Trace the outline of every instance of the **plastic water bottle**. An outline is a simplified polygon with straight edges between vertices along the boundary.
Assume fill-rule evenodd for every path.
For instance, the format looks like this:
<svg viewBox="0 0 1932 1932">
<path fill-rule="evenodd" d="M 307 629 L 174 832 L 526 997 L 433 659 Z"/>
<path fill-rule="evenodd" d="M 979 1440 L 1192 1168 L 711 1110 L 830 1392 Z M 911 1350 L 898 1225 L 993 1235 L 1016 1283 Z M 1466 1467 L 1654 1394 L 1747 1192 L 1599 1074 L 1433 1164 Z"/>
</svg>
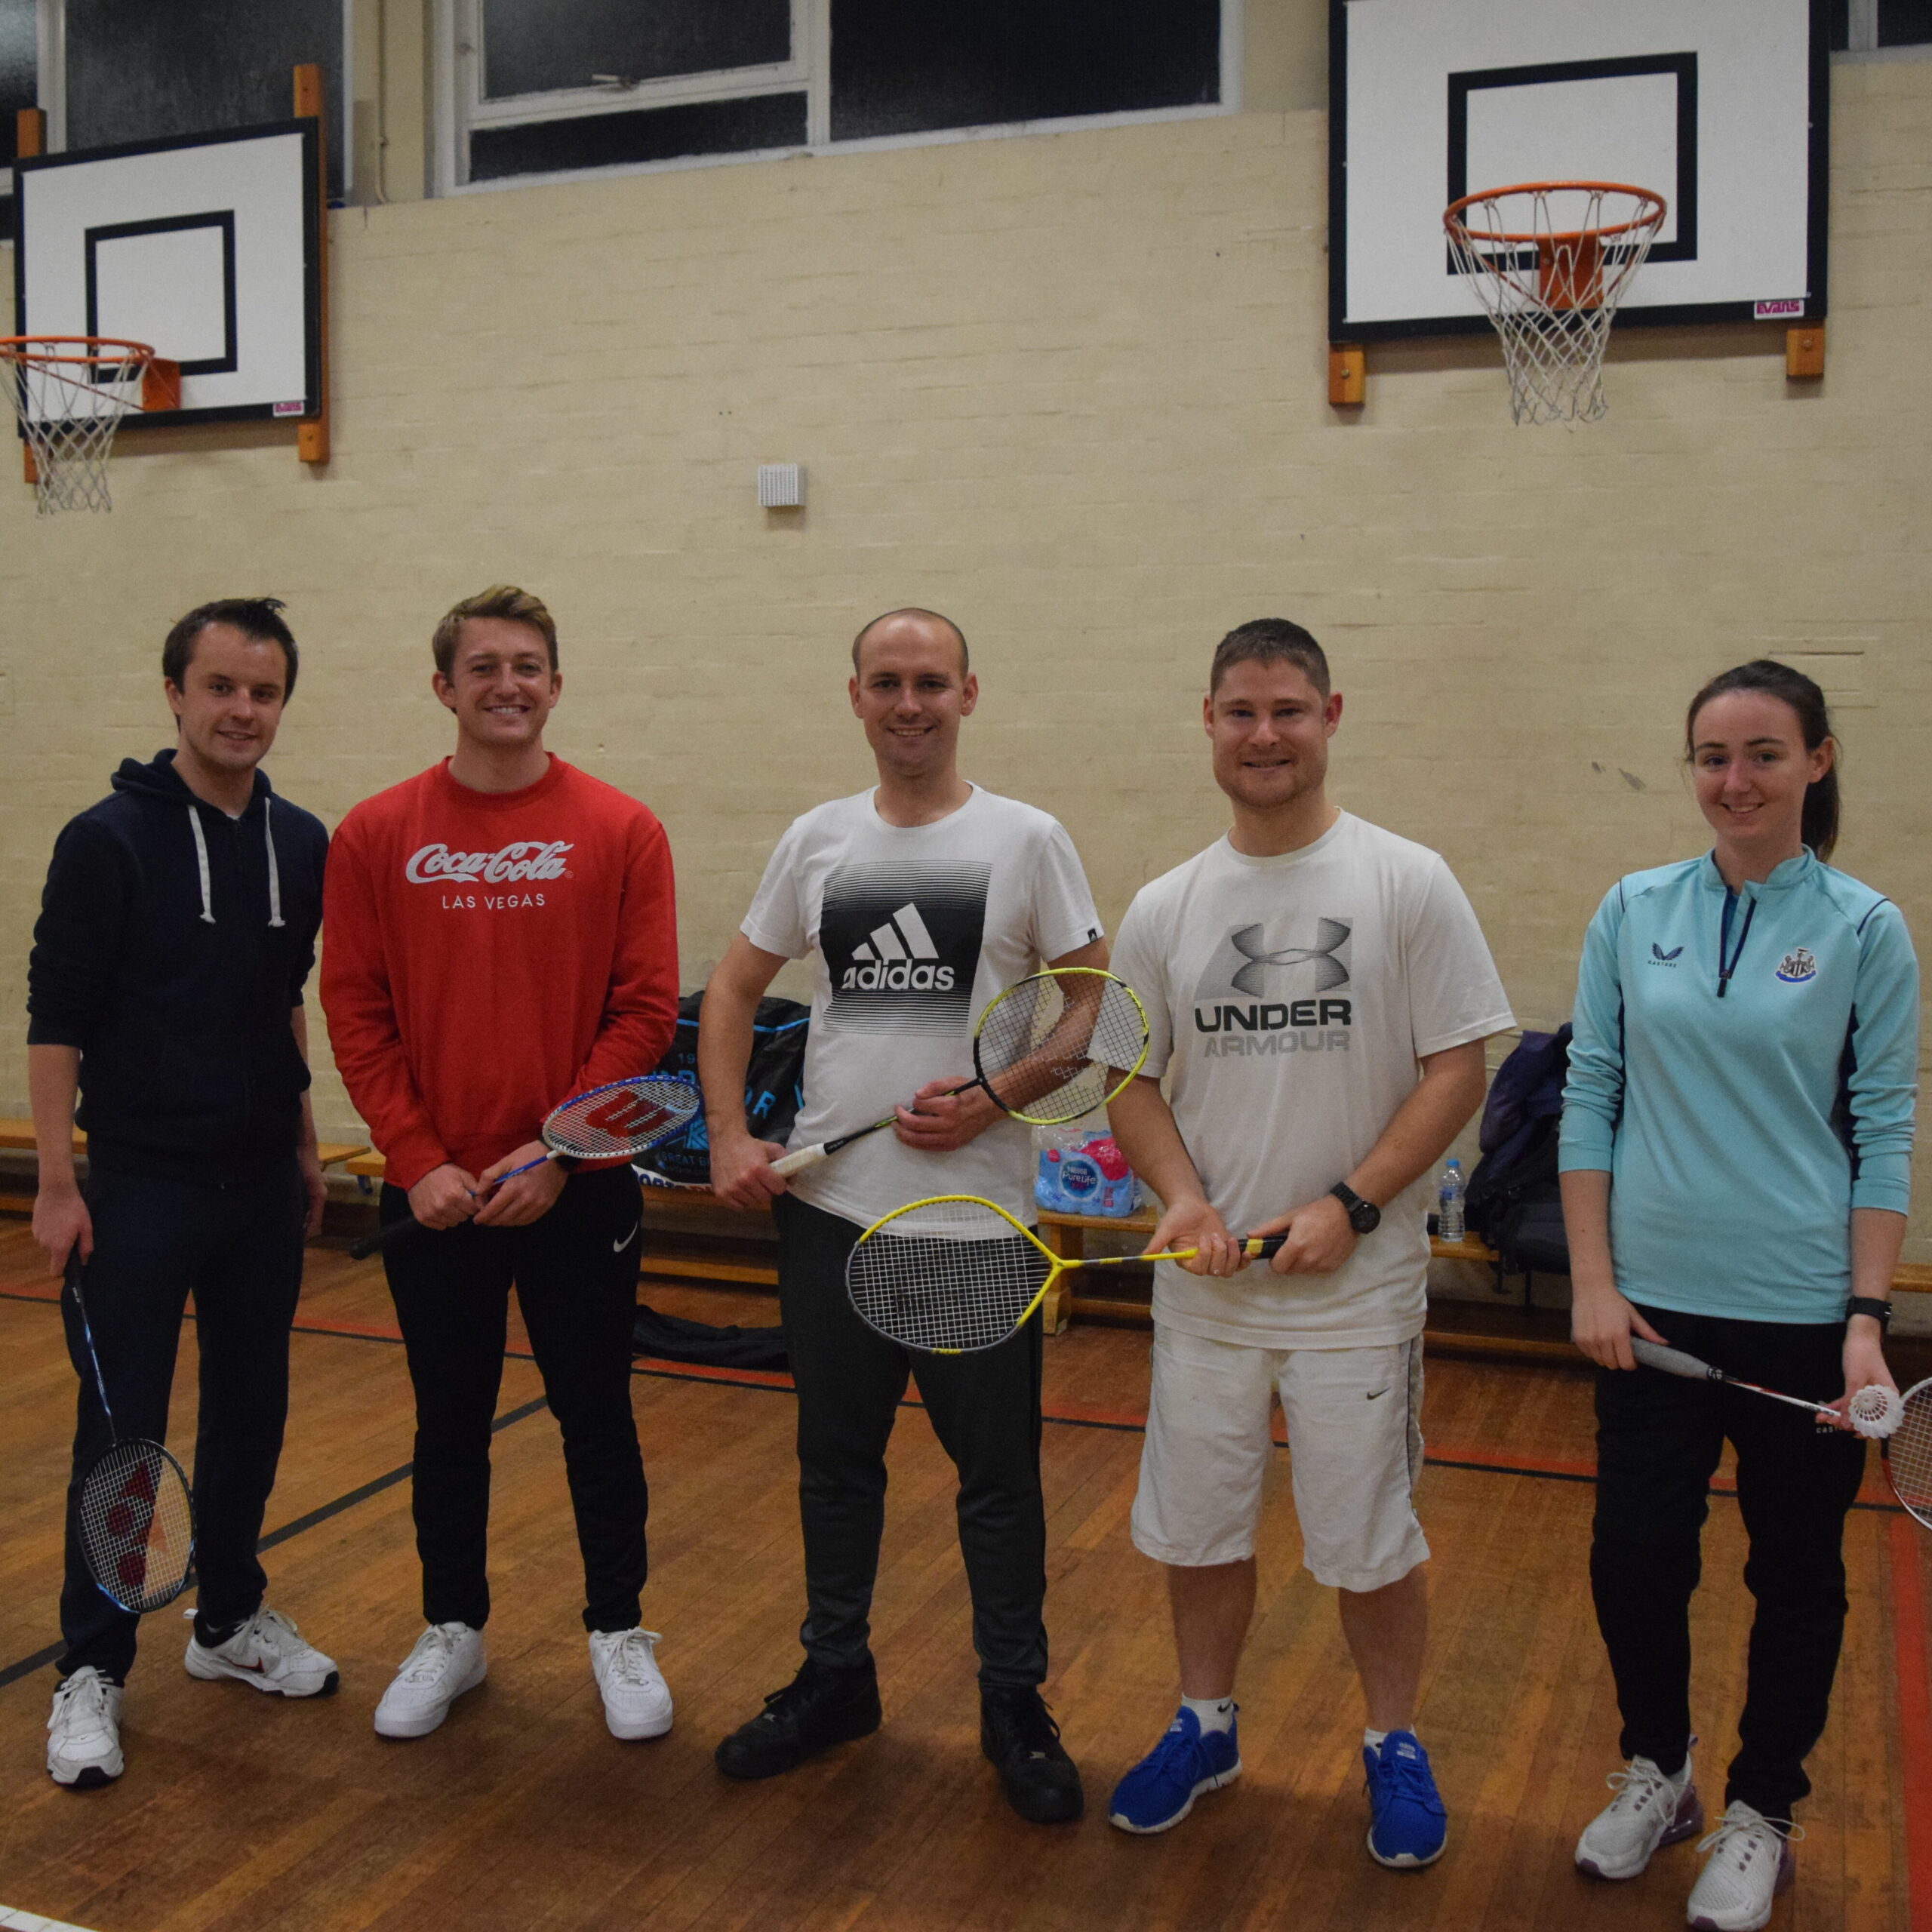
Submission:
<svg viewBox="0 0 1932 1932">
<path fill-rule="evenodd" d="M 1465 1216 L 1466 1181 L 1457 1159 L 1451 1157 L 1444 1164 L 1438 1182 L 1438 1237 L 1444 1241 L 1461 1241 L 1465 1237 Z"/>
</svg>

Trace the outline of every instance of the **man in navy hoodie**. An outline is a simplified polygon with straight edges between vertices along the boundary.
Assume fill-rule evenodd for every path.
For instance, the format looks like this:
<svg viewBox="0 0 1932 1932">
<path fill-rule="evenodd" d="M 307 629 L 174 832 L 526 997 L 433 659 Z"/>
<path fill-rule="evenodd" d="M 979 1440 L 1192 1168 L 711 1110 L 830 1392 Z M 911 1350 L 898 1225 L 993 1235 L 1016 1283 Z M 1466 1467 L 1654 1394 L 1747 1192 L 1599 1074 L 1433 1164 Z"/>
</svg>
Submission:
<svg viewBox="0 0 1932 1932">
<path fill-rule="evenodd" d="M 108 798 L 71 820 L 56 841 L 29 969 L 29 1078 L 39 1157 L 32 1232 L 54 1274 L 79 1268 L 102 1374 L 122 1435 L 164 1438 L 184 1302 L 195 1296 L 201 1387 L 194 1481 L 199 1592 L 186 1669 L 199 1679 L 232 1678 L 275 1695 L 307 1697 L 336 1688 L 336 1666 L 263 1601 L 266 1580 L 255 1550 L 281 1445 L 287 1404 L 288 1337 L 298 1295 L 304 1236 L 318 1224 L 324 1197 L 311 1111 L 302 987 L 314 961 L 328 835 L 316 818 L 275 798 L 257 765 L 270 748 L 297 675 L 297 649 L 275 599 L 204 604 L 173 626 L 162 651 L 163 689 L 178 723 L 178 745 L 146 764 L 123 761 Z M 94 1584 L 75 1544 L 81 1480 L 110 1439 L 71 1294 L 62 1303 L 79 1389 L 60 1614 L 66 1648 L 49 1726 L 48 1773 L 69 1789 L 101 1786 L 122 1774 L 118 1715 L 138 1624 Z M 89 1158 L 85 1188 L 76 1184 L 72 1137 L 77 1090 Z"/>
</svg>

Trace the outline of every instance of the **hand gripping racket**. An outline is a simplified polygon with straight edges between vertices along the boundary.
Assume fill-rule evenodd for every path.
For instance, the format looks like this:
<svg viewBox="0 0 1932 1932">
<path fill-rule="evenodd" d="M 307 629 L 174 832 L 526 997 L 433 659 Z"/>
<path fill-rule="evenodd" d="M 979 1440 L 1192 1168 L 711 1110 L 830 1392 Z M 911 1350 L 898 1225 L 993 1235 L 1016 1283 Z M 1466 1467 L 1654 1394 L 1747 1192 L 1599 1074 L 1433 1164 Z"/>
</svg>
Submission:
<svg viewBox="0 0 1932 1932">
<path fill-rule="evenodd" d="M 1921 1525 L 1932 1529 L 1932 1379 L 1918 1383 L 1900 1398 L 1901 1417 L 1896 1429 L 1881 1446 L 1887 1478 L 1900 1503 Z"/>
<path fill-rule="evenodd" d="M 1075 1260 L 1056 1255 L 1016 1219 L 992 1202 L 969 1195 L 931 1197 L 900 1208 L 866 1229 L 848 1257 L 846 1284 L 853 1308 L 869 1325 L 891 1340 L 924 1352 L 950 1355 L 989 1349 L 1004 1340 L 1030 1317 L 1060 1275 L 1072 1269 L 1190 1258 L 1196 1249 Z M 1279 1235 L 1247 1240 L 1242 1251 L 1250 1259 L 1274 1254 L 1286 1238 Z"/>
<path fill-rule="evenodd" d="M 605 1084 L 574 1096 L 556 1107 L 543 1121 L 540 1134 L 548 1148 L 547 1153 L 499 1176 L 494 1186 L 552 1160 L 595 1160 L 634 1155 L 685 1129 L 696 1115 L 700 1103 L 697 1089 L 688 1081 L 655 1073 Z M 423 1224 L 406 1217 L 353 1242 L 348 1251 L 352 1258 L 361 1260 Z"/>
<path fill-rule="evenodd" d="M 1712 1381 L 1743 1389 L 1766 1398 L 1822 1416 L 1830 1405 L 1783 1394 L 1732 1376 L 1691 1355 L 1633 1335 L 1630 1339 L 1632 1353 L 1641 1364 L 1687 1379 Z M 1871 1439 L 1884 1439 L 1899 1428 L 1903 1412 L 1900 1396 L 1884 1385 L 1872 1384 L 1856 1392 L 1848 1405 L 1848 1419 L 1857 1433 Z"/>
<path fill-rule="evenodd" d="M 181 1595 L 191 1576 L 195 1528 L 191 1492 L 182 1467 L 164 1446 L 151 1440 L 118 1437 L 82 1293 L 82 1266 L 77 1244 L 68 1257 L 65 1284 L 74 1297 L 100 1404 L 109 1424 L 112 1443 L 90 1468 L 82 1484 L 78 1509 L 78 1539 L 83 1560 L 97 1586 L 119 1609 L 137 1616 L 165 1607 Z"/>
<path fill-rule="evenodd" d="M 1035 1124 L 1063 1124 L 1094 1110 L 1119 1091 L 1143 1064 L 1149 1048 L 1149 1023 L 1139 998 L 1124 981 L 1098 968 L 1051 968 L 1017 982 L 990 1001 L 980 1016 L 973 1042 L 976 1078 L 950 1091 L 955 1095 L 982 1088 L 1007 1115 Z M 791 1152 L 773 1164 L 773 1171 L 786 1177 L 814 1164 L 862 1138 L 895 1124 L 896 1114 L 842 1137 Z"/>
</svg>

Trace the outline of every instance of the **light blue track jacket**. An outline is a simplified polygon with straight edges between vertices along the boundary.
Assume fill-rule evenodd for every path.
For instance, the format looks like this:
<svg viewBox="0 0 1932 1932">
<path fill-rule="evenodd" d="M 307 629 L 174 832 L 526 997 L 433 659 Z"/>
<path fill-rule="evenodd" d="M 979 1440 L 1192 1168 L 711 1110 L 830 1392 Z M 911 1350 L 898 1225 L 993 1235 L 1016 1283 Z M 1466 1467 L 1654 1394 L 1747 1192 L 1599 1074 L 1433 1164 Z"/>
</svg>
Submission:
<svg viewBox="0 0 1932 1932">
<path fill-rule="evenodd" d="M 1841 1318 L 1850 1289 L 1849 1211 L 1855 1205 L 1905 1212 L 1909 1206 L 1917 1051 L 1918 964 L 1903 917 L 1892 903 L 1806 851 L 1733 896 L 1709 856 L 1626 876 L 1607 894 L 1589 928 L 1583 952 L 1560 1143 L 1560 1168 L 1611 1172 L 1611 1241 L 1617 1287 L 1630 1300 L 1657 1307 L 1732 1318 L 1820 1324 Z"/>
</svg>

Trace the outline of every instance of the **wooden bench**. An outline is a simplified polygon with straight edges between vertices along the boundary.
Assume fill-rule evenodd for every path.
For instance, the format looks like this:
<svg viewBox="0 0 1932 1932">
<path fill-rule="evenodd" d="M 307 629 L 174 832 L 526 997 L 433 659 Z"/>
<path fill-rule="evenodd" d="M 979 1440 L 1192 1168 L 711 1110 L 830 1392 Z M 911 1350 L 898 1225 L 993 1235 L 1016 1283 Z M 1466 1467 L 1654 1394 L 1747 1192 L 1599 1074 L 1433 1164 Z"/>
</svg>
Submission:
<svg viewBox="0 0 1932 1932">
<path fill-rule="evenodd" d="M 705 1281 L 752 1289 L 776 1288 L 777 1269 L 745 1236 L 758 1218 L 723 1204 L 706 1189 L 664 1189 L 643 1188 L 648 1236 L 641 1270 L 645 1278 Z M 1072 1260 L 1082 1258 L 1090 1230 L 1147 1238 L 1158 1223 L 1148 1210 L 1128 1217 L 1082 1217 L 1041 1210 L 1037 1221 L 1042 1241 L 1055 1253 Z M 1152 1323 L 1149 1304 L 1137 1298 L 1073 1293 L 1069 1277 L 1063 1276 L 1041 1310 L 1048 1334 L 1059 1334 L 1079 1314 L 1140 1324 Z M 1472 1236 L 1454 1243 L 1431 1237 L 1431 1259 L 1478 1263 L 1501 1270 L 1502 1258 L 1495 1249 Z M 1894 1293 L 1932 1293 L 1932 1264 L 1902 1263 L 1894 1277 Z M 368 1185 L 384 1174 L 383 1156 L 364 1150 L 346 1161 L 346 1171 Z M 666 1219 L 697 1223 L 684 1229 L 664 1225 Z M 734 1244 L 735 1253 L 722 1249 L 720 1238 Z"/>
<path fill-rule="evenodd" d="M 0 1117 L 0 1149 L 34 1152 L 37 1143 L 31 1119 Z M 334 1143 L 318 1143 L 318 1152 L 324 1168 L 349 1161 L 369 1152 L 367 1142 Z M 73 1131 L 72 1140 L 76 1155 L 85 1153 L 86 1135 L 77 1128 Z"/>
</svg>

